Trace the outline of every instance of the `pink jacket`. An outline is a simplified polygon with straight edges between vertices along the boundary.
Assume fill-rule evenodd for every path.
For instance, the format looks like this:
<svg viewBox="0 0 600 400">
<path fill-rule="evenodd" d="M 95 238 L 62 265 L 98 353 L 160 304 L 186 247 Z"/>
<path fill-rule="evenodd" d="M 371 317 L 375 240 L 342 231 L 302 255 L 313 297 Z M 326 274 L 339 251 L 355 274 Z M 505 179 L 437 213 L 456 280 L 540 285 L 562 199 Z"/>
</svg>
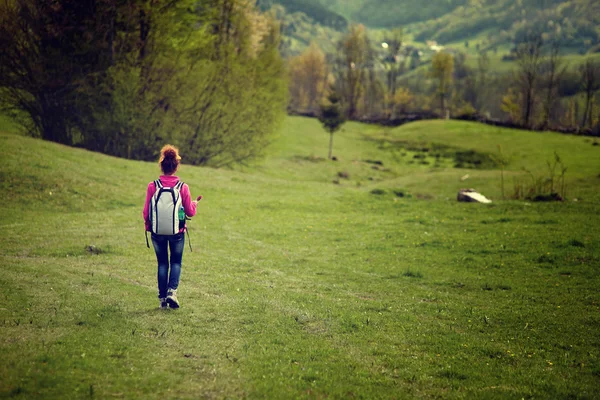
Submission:
<svg viewBox="0 0 600 400">
<path fill-rule="evenodd" d="M 190 191 L 188 185 L 184 183 L 180 192 L 185 213 L 189 217 L 195 216 L 196 212 L 196 203 L 192 202 Z M 156 190 L 154 181 L 148 184 L 145 203 L 143 211 L 143 216 L 145 223 L 145 227 L 146 231 L 151 231 L 150 219 L 149 214 L 150 202 Z M 162 184 L 167 187 L 172 187 L 176 185 L 179 180 L 178 176 L 170 175 L 161 175 L 159 178 Z M 180 232 L 184 232 L 185 227 L 180 230 Z"/>
</svg>

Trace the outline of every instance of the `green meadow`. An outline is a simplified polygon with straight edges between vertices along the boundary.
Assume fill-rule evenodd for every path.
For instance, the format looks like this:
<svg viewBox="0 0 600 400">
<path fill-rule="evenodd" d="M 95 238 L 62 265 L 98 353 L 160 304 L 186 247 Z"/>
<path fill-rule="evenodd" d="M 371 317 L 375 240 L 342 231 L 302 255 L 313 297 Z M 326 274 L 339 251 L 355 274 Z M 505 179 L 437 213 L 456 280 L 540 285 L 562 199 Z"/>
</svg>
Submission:
<svg viewBox="0 0 600 400">
<path fill-rule="evenodd" d="M 180 310 L 158 309 L 155 253 L 146 247 L 141 213 L 147 184 L 159 175 L 158 164 L 120 159 L 18 135 L 10 123 L 2 122 L 1 145 L 0 283 L 2 290 L 0 309 L 0 398 L 88 399 L 355 398 L 597 398 L 600 379 L 600 147 L 596 139 L 545 132 L 529 132 L 454 121 L 426 121 L 391 129 L 349 122 L 334 137 L 335 162 L 326 159 L 329 138 L 316 120 L 289 117 L 262 161 L 232 169 L 212 169 L 183 165 L 178 176 L 189 185 L 193 196 L 203 195 L 197 216 L 189 223 L 192 253 L 186 245 L 179 294 Z M 516 189 L 551 183 L 567 199 L 561 203 L 511 199 Z M 459 188 L 473 188 L 494 201 L 490 204 L 456 202 Z M 553 164 L 557 153 L 562 166 Z"/>
</svg>

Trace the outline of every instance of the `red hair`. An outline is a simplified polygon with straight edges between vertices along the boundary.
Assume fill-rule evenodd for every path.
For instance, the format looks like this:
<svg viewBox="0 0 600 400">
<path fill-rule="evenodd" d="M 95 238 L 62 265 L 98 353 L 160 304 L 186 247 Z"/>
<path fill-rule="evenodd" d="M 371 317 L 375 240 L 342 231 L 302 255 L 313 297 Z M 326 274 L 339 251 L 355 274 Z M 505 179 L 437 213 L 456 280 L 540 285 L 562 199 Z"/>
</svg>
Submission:
<svg viewBox="0 0 600 400">
<path fill-rule="evenodd" d="M 180 163 L 181 158 L 177 148 L 167 143 L 161 150 L 161 155 L 159 160 L 159 164 L 163 173 L 166 175 L 170 175 L 177 171 Z"/>
</svg>

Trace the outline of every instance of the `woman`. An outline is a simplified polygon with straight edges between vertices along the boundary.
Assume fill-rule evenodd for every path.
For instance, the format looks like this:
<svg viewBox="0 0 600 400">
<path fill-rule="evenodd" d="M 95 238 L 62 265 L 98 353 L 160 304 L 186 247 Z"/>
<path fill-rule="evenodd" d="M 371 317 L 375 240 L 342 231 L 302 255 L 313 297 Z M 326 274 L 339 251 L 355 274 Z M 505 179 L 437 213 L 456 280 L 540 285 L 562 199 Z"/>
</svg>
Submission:
<svg viewBox="0 0 600 400">
<path fill-rule="evenodd" d="M 160 235 L 152 233 L 151 237 L 158 263 L 158 295 L 161 308 L 179 308 L 179 303 L 176 295 L 181 273 L 181 265 L 185 239 L 184 235 L 186 227 L 184 222 L 176 235 Z M 174 188 L 180 180 L 175 174 L 179 167 L 181 158 L 178 153 L 178 149 L 171 145 L 165 145 L 161 150 L 159 164 L 163 174 L 159 179 L 161 184 L 165 187 Z M 192 202 L 189 188 L 187 184 L 183 184 L 180 189 L 181 203 L 185 213 L 189 217 L 193 217 L 196 213 L 197 202 L 202 199 L 202 195 Z M 151 231 L 150 210 L 150 203 L 157 189 L 155 181 L 148 183 L 145 205 L 143 211 L 146 231 Z"/>
</svg>

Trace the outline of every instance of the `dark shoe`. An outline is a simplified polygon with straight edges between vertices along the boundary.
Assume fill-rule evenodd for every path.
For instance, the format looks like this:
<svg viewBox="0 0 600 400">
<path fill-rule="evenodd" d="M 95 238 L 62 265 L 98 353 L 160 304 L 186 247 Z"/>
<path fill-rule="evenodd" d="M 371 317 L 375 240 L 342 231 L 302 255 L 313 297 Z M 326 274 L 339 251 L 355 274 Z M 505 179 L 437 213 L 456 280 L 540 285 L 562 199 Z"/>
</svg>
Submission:
<svg viewBox="0 0 600 400">
<path fill-rule="evenodd" d="M 165 298 L 159 298 L 160 305 L 158 306 L 162 309 L 164 309 L 168 308 L 168 306 L 167 299 Z"/>
<path fill-rule="evenodd" d="M 176 290 L 169 290 L 167 294 L 167 296 L 166 301 L 171 308 L 179 308 L 179 303 L 177 299 L 176 292 Z"/>
</svg>

